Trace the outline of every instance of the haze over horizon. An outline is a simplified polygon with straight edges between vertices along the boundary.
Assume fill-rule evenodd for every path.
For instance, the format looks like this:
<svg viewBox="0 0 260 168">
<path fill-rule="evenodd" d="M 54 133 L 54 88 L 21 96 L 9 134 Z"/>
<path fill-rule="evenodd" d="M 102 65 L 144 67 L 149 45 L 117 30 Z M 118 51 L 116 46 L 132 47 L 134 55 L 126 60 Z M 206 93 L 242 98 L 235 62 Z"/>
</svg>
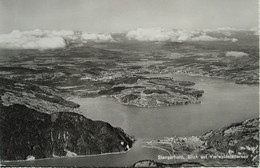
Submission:
<svg viewBox="0 0 260 168">
<path fill-rule="evenodd" d="M 146 28 L 156 27 L 171 28 L 196 29 L 213 29 L 221 27 L 230 27 L 247 29 L 258 26 L 258 0 L 195 0 L 149 0 L 149 4 L 147 0 L 57 0 L 47 0 L 43 1 L 27 0 L 0 0 L 0 33 L 8 33 L 15 29 L 22 30 L 42 29 L 55 30 L 79 30 L 89 32 L 119 32 L 137 28 L 139 27 Z"/>
</svg>

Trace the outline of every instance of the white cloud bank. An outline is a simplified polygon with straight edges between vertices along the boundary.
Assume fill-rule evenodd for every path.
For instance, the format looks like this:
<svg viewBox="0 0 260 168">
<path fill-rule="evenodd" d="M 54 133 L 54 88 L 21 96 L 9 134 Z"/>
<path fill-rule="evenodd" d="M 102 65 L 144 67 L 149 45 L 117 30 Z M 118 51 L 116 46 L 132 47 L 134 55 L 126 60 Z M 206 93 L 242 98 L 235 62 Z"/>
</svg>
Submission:
<svg viewBox="0 0 260 168">
<path fill-rule="evenodd" d="M 76 41 L 85 43 L 90 41 L 99 42 L 112 41 L 113 39 L 110 34 L 93 34 L 95 33 L 90 34 L 88 33 L 76 32 L 68 30 L 55 31 L 43 30 L 35 29 L 37 30 L 27 31 L 23 31 L 15 30 L 8 34 L 0 34 L 0 48 L 15 49 L 37 49 L 41 50 L 50 49 L 65 48 L 67 44 L 68 43 L 72 42 L 72 43 Z"/>
<path fill-rule="evenodd" d="M 109 34 L 102 34 L 86 33 L 82 33 L 81 37 L 84 42 L 90 41 L 101 42 L 107 42 L 111 41 L 109 42 L 113 41 L 113 39 L 111 35 Z"/>
<path fill-rule="evenodd" d="M 30 31 L 23 31 L 15 30 L 8 34 L 0 34 L 0 48 L 17 49 L 36 49 L 43 50 L 48 49 L 65 48 L 69 44 L 73 43 L 77 45 L 74 46 L 81 46 L 85 43 L 90 42 L 115 42 L 111 34 L 103 33 L 105 34 L 91 33 L 81 32 L 77 31 L 65 30 L 54 31 L 46 30 L 41 30 L 37 29 Z M 148 41 L 169 41 L 174 42 L 197 41 L 225 41 L 236 42 L 239 40 L 232 38 L 228 32 L 225 32 L 224 37 L 214 37 L 208 34 L 209 32 L 202 30 L 192 31 L 171 29 L 155 28 L 143 29 L 145 28 L 137 28 L 139 29 L 132 30 L 126 33 L 125 36 L 127 40 Z"/>
<path fill-rule="evenodd" d="M 140 28 L 137 29 L 129 31 L 126 35 L 127 40 L 147 41 L 168 41 L 175 42 L 194 41 L 226 41 L 237 42 L 238 40 L 234 38 L 231 38 L 233 39 L 227 37 L 223 38 L 212 37 L 206 34 L 206 32 L 198 31 L 177 30 L 170 29 L 154 28 L 152 28 L 146 29 Z"/>
<path fill-rule="evenodd" d="M 248 54 L 244 52 L 233 51 L 229 51 L 225 53 L 226 56 L 239 57 L 248 56 Z"/>
<path fill-rule="evenodd" d="M 177 39 L 177 33 L 176 35 L 173 31 L 169 31 L 165 29 L 146 29 L 138 28 L 138 29 L 130 31 L 126 34 L 127 39 L 130 40 L 147 41 L 176 41 Z"/>
<path fill-rule="evenodd" d="M 47 49 L 62 48 L 66 46 L 65 40 L 63 38 L 55 36 L 44 36 L 41 32 L 37 31 L 27 32 L 21 32 L 16 30 L 8 34 L 6 34 L 0 35 L 0 48 L 17 49 L 40 49 L 42 50 Z"/>
<path fill-rule="evenodd" d="M 213 37 L 206 35 L 202 35 L 197 37 L 192 38 L 192 41 L 220 41 L 221 39 Z"/>
</svg>

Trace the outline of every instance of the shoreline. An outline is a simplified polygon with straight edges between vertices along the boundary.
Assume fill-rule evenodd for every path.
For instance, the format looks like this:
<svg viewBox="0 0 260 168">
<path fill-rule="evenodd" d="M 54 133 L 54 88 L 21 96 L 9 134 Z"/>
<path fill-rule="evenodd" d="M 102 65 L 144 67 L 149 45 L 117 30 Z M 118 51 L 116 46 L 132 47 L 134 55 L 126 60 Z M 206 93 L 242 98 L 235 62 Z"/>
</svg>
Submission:
<svg viewBox="0 0 260 168">
<path fill-rule="evenodd" d="M 1 160 L 1 163 L 19 162 L 30 162 L 42 160 L 58 159 L 61 158 L 73 158 L 88 157 L 102 156 L 109 155 L 113 155 L 124 154 L 130 151 L 131 149 L 131 147 L 128 151 L 116 152 L 105 153 L 99 154 L 84 155 L 70 156 L 64 156 L 56 157 L 58 156 L 54 157 L 42 158 L 31 160 L 3 160 L 5 161 Z"/>
</svg>

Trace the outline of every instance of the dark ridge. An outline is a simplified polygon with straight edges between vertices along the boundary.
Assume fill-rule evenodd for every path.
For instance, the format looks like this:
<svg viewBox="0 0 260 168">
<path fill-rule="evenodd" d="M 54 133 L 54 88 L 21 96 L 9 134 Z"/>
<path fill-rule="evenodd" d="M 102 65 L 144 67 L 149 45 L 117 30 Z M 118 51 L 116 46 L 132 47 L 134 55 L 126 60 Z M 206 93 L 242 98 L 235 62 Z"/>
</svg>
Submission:
<svg viewBox="0 0 260 168">
<path fill-rule="evenodd" d="M 159 162 L 158 162 L 151 160 L 142 160 L 140 161 L 139 161 L 132 166 L 135 167 L 184 167 L 182 166 L 189 167 L 199 167 L 204 166 L 203 164 L 196 162 L 183 162 L 171 164 L 167 164 Z"/>
<path fill-rule="evenodd" d="M 70 112 L 63 112 L 51 114 L 42 113 L 22 105 L 16 104 L 8 107 L 0 105 L 1 148 L 1 160 L 23 160 L 30 156 L 34 156 L 36 159 L 41 158 L 46 158 L 55 156 L 66 156 L 68 150 L 79 155 L 84 155 L 105 153 L 125 151 L 132 147 L 133 140 L 120 129 L 112 127 L 110 124 L 100 121 L 93 121 L 79 114 Z"/>
</svg>

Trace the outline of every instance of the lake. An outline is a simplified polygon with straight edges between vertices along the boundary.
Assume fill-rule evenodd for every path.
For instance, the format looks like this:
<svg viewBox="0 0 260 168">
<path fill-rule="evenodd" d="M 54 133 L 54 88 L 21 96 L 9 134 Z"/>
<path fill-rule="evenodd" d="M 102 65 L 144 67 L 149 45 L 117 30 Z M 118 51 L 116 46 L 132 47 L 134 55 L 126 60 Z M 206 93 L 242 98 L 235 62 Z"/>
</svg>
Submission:
<svg viewBox="0 0 260 168">
<path fill-rule="evenodd" d="M 114 126 L 123 128 L 128 135 L 133 135 L 137 138 L 160 138 L 166 136 L 172 136 L 174 135 L 181 136 L 200 135 L 212 129 L 220 128 L 231 123 L 245 120 L 249 118 L 253 118 L 258 116 L 258 86 L 239 85 L 235 84 L 231 81 L 220 79 L 203 77 L 178 75 L 173 75 L 174 79 L 179 80 L 187 80 L 195 82 L 197 84 L 193 88 L 201 89 L 205 91 L 204 95 L 200 99 L 202 104 L 193 104 L 173 106 L 153 108 L 145 108 L 123 105 L 113 98 L 106 98 L 102 97 L 96 98 L 76 98 L 71 100 L 81 105 L 80 109 L 81 109 L 83 115 L 94 120 L 100 120 L 105 121 Z"/>
<path fill-rule="evenodd" d="M 176 80 L 187 80 L 195 82 L 194 88 L 201 89 L 205 91 L 204 95 L 200 99 L 202 104 L 192 104 L 166 107 L 150 108 L 144 108 L 122 105 L 116 99 L 103 97 L 95 98 L 74 98 L 73 101 L 81 105 L 82 114 L 91 119 L 105 121 L 116 127 L 122 127 L 127 134 L 135 136 L 137 140 L 131 150 L 126 153 L 91 156 L 83 156 L 67 158 L 57 158 L 43 159 L 31 161 L 21 161 L 4 163 L 7 165 L 36 166 L 124 166 L 129 166 L 140 160 L 147 159 L 151 159 L 156 160 L 159 154 L 167 154 L 155 149 L 142 148 L 142 139 L 146 139 L 161 138 L 167 136 L 183 136 L 200 135 L 210 130 L 223 127 L 235 122 L 239 122 L 251 118 L 258 117 L 259 113 L 259 98 L 258 96 L 259 90 L 258 86 L 238 85 L 231 81 L 220 79 L 195 76 L 173 75 Z"/>
</svg>

